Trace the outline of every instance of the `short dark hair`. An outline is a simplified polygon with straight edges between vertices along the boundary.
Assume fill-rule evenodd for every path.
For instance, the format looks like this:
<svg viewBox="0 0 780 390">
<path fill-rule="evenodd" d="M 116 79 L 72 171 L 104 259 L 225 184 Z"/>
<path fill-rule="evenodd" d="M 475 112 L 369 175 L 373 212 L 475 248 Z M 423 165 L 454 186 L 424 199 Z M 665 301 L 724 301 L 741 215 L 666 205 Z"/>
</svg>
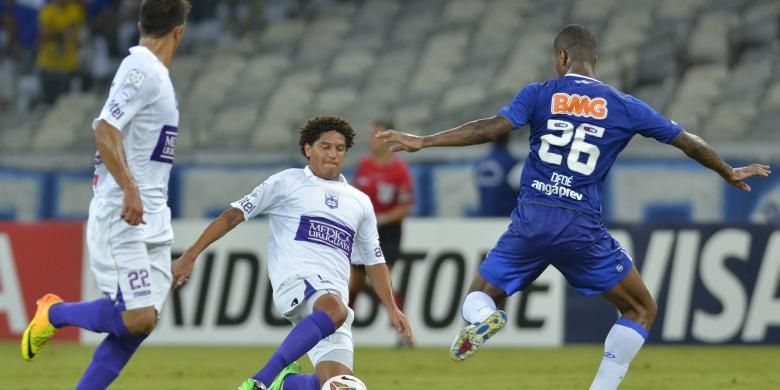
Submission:
<svg viewBox="0 0 780 390">
<path fill-rule="evenodd" d="M 157 37 L 161 37 L 169 33 L 172 29 L 185 23 L 191 6 L 188 0 L 143 0 L 140 6 L 139 13 L 139 21 L 141 28 L 141 35 Z"/>
<path fill-rule="evenodd" d="M 330 131 L 336 131 L 342 134 L 345 138 L 347 149 L 351 148 L 356 134 L 351 125 L 344 119 L 338 116 L 322 115 L 309 119 L 305 125 L 300 130 L 299 144 L 301 153 L 306 157 L 304 146 L 306 144 L 312 145 L 320 138 L 321 134 Z"/>
<path fill-rule="evenodd" d="M 577 24 L 572 24 L 566 26 L 559 32 L 554 41 L 554 50 L 565 50 L 573 61 L 595 62 L 597 53 L 597 43 L 594 36 L 585 26 Z"/>
<path fill-rule="evenodd" d="M 377 119 L 372 122 L 373 127 L 374 126 L 381 127 L 381 128 L 386 129 L 394 129 L 394 125 L 391 119 Z"/>
</svg>

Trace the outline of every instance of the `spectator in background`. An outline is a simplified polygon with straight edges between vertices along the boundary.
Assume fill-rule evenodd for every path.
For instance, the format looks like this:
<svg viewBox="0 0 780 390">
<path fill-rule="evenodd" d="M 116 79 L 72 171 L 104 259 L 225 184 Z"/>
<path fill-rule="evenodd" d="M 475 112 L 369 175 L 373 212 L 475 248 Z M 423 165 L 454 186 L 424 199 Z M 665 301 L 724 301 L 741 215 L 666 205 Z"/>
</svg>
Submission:
<svg viewBox="0 0 780 390">
<path fill-rule="evenodd" d="M 34 66 L 38 35 L 38 17 L 39 11 L 45 0 L 0 0 L 0 105 L 7 104 L 19 99 L 29 102 L 32 98 L 34 91 L 22 90 L 19 85 L 20 76 L 31 73 Z"/>
<path fill-rule="evenodd" d="M 79 54 L 79 33 L 85 22 L 85 12 L 81 4 L 73 0 L 54 0 L 42 8 L 39 19 L 40 25 L 40 44 L 37 59 L 37 63 L 41 73 L 44 101 L 48 104 L 53 104 L 59 96 L 69 91 L 72 80 L 80 69 Z"/>
<path fill-rule="evenodd" d="M 13 0 L 3 0 L 0 4 L 0 112 L 5 111 L 14 99 L 15 87 L 15 63 L 14 59 L 15 55 L 17 38 L 16 39 L 17 29 L 16 24 L 11 11 L 13 10 Z"/>
<path fill-rule="evenodd" d="M 378 120 L 372 124 L 368 139 L 370 150 L 370 154 L 361 159 L 358 165 L 355 177 L 355 184 L 357 188 L 369 196 L 376 216 L 381 249 L 390 268 L 400 256 L 400 248 L 402 233 L 402 222 L 411 211 L 413 206 L 413 189 L 411 177 L 408 167 L 404 161 L 390 152 L 389 146 L 375 136 L 376 133 L 392 128 L 390 121 Z M 366 280 L 366 272 L 363 267 L 353 266 L 350 280 L 349 303 L 351 308 L 359 292 L 365 288 Z M 403 308 L 402 299 L 396 292 L 395 298 L 399 308 Z"/>
<path fill-rule="evenodd" d="M 82 55 L 84 62 L 82 66 L 88 79 L 83 87 L 87 91 L 95 82 L 99 85 L 108 84 L 115 68 L 111 62 L 111 57 L 124 57 L 125 52 L 120 53 L 118 49 L 118 33 L 120 0 L 83 0 L 85 5 L 88 25 L 90 30 L 90 38 L 83 49 L 86 55 Z"/>
<path fill-rule="evenodd" d="M 518 164 L 519 160 L 510 154 L 508 148 L 511 134 L 507 133 L 496 138 L 493 142 L 491 150 L 485 155 L 478 159 L 475 164 L 475 177 L 479 192 L 479 207 L 477 211 L 477 216 L 486 217 L 503 217 L 510 215 L 516 204 L 520 179 L 517 169 L 521 169 Z"/>
</svg>

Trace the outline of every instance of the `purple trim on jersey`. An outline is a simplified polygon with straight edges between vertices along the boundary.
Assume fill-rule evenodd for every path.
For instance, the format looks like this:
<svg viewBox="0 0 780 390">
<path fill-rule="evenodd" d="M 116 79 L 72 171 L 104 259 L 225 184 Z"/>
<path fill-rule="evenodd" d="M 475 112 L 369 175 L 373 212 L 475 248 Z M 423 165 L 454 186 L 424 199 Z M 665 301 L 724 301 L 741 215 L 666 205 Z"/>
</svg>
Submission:
<svg viewBox="0 0 780 390">
<path fill-rule="evenodd" d="M 307 299 L 317 292 L 317 290 L 306 280 L 304 280 L 305 288 L 304 295 L 304 299 Z"/>
<path fill-rule="evenodd" d="M 150 158 L 151 160 L 163 163 L 173 164 L 175 156 L 175 152 L 177 136 L 177 127 L 166 125 L 161 129 L 157 144 Z"/>
<path fill-rule="evenodd" d="M 350 261 L 355 233 L 349 227 L 323 217 L 301 216 L 298 229 L 295 238 L 296 241 L 304 241 L 327 246 L 342 251 Z"/>
</svg>

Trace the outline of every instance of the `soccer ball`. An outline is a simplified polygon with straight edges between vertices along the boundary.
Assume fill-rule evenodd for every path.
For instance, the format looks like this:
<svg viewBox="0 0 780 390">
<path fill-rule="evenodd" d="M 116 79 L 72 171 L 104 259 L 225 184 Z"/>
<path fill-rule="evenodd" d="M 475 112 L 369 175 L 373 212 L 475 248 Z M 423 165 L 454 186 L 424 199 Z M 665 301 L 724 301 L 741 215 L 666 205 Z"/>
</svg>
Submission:
<svg viewBox="0 0 780 390">
<path fill-rule="evenodd" d="M 357 378 L 351 375 L 338 375 L 340 376 L 333 377 L 327 380 L 323 385 L 322 390 L 367 390 L 367 386 L 363 382 Z"/>
</svg>

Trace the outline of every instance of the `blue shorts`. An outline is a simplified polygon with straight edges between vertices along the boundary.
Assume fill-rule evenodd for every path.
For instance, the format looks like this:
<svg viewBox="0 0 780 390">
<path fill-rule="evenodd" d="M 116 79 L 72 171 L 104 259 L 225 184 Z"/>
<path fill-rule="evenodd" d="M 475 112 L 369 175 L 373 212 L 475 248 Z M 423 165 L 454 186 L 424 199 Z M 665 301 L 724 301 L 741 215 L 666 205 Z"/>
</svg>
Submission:
<svg viewBox="0 0 780 390">
<path fill-rule="evenodd" d="M 620 245 L 609 233 L 598 217 L 571 209 L 521 202 L 511 215 L 512 221 L 507 230 L 499 239 L 495 247 L 491 249 L 480 268 L 480 275 L 491 284 L 502 289 L 508 296 L 522 290 L 532 282 L 550 265 L 558 269 L 572 286 L 584 295 L 602 294 L 609 291 L 627 276 L 633 265 L 632 259 Z"/>
</svg>

